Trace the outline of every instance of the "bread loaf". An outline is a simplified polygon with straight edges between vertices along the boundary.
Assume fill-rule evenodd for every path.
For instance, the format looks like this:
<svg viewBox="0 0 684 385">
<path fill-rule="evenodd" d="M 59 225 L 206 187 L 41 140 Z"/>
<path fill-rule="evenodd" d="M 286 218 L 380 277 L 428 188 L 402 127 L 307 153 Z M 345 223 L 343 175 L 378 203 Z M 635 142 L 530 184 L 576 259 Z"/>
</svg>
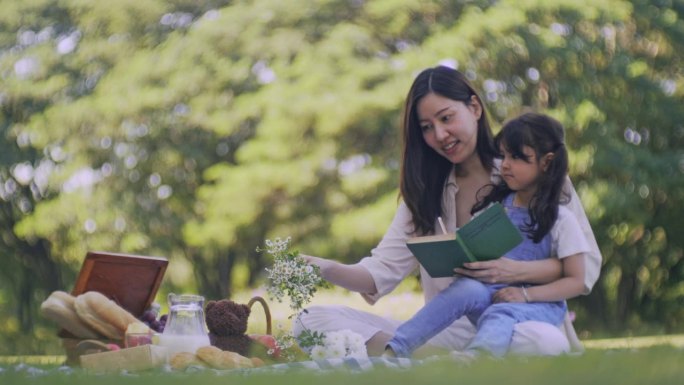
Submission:
<svg viewBox="0 0 684 385">
<path fill-rule="evenodd" d="M 125 337 L 125 332 L 129 324 L 136 322 L 140 322 L 134 316 L 110 299 L 98 292 L 92 291 L 79 295 L 76 299 L 74 303 L 77 314 L 84 322 L 107 337 L 116 340 L 121 340 Z"/>
<path fill-rule="evenodd" d="M 196 355 L 192 353 L 186 352 L 181 352 L 175 354 L 170 358 L 169 363 L 171 367 L 175 370 L 183 370 L 191 366 L 199 366 L 203 367 L 206 365 L 201 361 L 200 361 Z"/>
<path fill-rule="evenodd" d="M 254 367 L 254 363 L 251 359 L 234 352 L 229 351 L 225 351 L 213 346 L 206 346 L 197 349 L 196 353 L 197 357 L 212 367 L 216 369 L 250 368 Z"/>
<path fill-rule="evenodd" d="M 63 291 L 54 291 L 40 306 L 41 313 L 44 317 L 53 321 L 59 326 L 77 338 L 88 339 L 98 339 L 103 337 L 97 331 L 81 320 L 75 309 L 75 297 Z"/>
</svg>

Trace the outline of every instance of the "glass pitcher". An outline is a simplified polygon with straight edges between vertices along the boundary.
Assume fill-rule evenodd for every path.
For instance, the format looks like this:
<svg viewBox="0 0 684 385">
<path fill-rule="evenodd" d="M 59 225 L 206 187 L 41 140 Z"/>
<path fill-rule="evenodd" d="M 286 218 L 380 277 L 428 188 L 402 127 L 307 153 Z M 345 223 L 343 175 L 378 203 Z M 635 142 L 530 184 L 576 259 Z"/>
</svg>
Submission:
<svg viewBox="0 0 684 385">
<path fill-rule="evenodd" d="M 170 355 L 181 352 L 186 352 L 195 353 L 198 348 L 210 345 L 210 341 L 206 330 L 204 313 L 203 309 L 204 303 L 204 298 L 198 295 L 184 294 L 178 295 L 171 292 L 168 296 L 169 312 L 169 316 L 163 332 L 159 337 L 159 345 L 167 347 Z"/>
</svg>

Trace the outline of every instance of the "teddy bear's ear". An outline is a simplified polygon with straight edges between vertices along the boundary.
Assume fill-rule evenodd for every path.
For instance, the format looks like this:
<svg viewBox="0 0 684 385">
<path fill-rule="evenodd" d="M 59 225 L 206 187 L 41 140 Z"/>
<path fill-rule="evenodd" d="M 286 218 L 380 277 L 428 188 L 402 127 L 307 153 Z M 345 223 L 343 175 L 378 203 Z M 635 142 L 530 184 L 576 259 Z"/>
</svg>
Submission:
<svg viewBox="0 0 684 385">
<path fill-rule="evenodd" d="M 247 319 L 249 316 L 251 312 L 251 308 L 248 306 L 244 304 L 241 304 L 240 306 L 242 309 L 244 314 L 244 318 Z"/>
<path fill-rule="evenodd" d="M 205 306 L 205 313 L 209 312 L 212 307 L 216 304 L 216 301 L 211 300 L 207 302 Z"/>
</svg>

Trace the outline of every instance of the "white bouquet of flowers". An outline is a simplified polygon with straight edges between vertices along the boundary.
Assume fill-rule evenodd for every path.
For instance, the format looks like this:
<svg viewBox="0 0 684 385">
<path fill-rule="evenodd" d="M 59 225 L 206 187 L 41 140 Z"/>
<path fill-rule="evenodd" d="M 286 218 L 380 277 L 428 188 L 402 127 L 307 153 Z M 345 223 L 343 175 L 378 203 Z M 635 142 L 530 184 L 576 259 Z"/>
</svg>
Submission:
<svg viewBox="0 0 684 385">
<path fill-rule="evenodd" d="M 258 251 L 265 251 L 273 257 L 273 264 L 271 268 L 265 268 L 268 274 L 269 284 L 267 290 L 271 298 L 281 302 L 287 296 L 290 301 L 290 307 L 294 313 L 289 318 L 295 317 L 311 299 L 318 289 L 325 286 L 325 282 L 321 276 L 318 266 L 310 265 L 301 257 L 297 251 L 290 249 L 291 237 L 285 239 L 277 238 L 265 241 L 266 249 L 257 248 Z M 303 332 L 297 338 L 290 332 L 285 333 L 276 338 L 277 347 L 287 356 L 289 350 L 297 345 L 302 348 L 301 353 L 309 355 L 311 359 L 318 360 L 333 358 L 368 358 L 365 342 L 362 336 L 349 330 L 334 331 L 322 333 L 304 328 Z M 294 355 L 289 355 L 288 360 L 295 359 Z M 295 321 L 299 322 L 298 316 Z"/>
<path fill-rule="evenodd" d="M 368 358 L 365 342 L 362 336 L 350 330 L 346 329 L 345 330 L 326 332 L 322 339 L 322 344 L 316 345 L 311 349 L 310 355 L 313 360 L 320 360 L 334 358 Z"/>
<path fill-rule="evenodd" d="M 273 256 L 274 262 L 272 268 L 266 268 L 270 284 L 267 290 L 270 297 L 282 302 L 283 298 L 287 296 L 290 300 L 290 307 L 295 313 L 302 309 L 304 304 L 308 303 L 317 289 L 324 286 L 325 282 L 320 275 L 318 267 L 306 263 L 296 250 L 290 250 L 291 237 L 285 239 L 277 238 L 274 240 L 266 240 L 266 246 L 265 251 Z"/>
</svg>

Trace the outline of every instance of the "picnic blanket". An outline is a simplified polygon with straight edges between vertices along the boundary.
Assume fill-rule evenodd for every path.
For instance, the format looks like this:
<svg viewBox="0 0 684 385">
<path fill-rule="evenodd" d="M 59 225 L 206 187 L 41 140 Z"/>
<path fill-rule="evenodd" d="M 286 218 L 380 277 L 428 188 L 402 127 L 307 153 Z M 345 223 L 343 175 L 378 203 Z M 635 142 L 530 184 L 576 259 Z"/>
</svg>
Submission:
<svg viewBox="0 0 684 385">
<path fill-rule="evenodd" d="M 227 374 L 239 372 L 246 373 L 273 372 L 283 372 L 295 370 L 305 370 L 322 372 L 335 371 L 364 372 L 378 367 L 401 369 L 409 368 L 421 363 L 423 361 L 406 358 L 372 357 L 366 358 L 344 358 L 293 362 L 273 364 L 257 368 L 247 368 L 223 370 L 211 369 L 204 367 L 196 366 L 192 366 L 186 369 L 186 372 L 204 371 L 210 370 L 218 374 Z"/>
<path fill-rule="evenodd" d="M 187 374 L 208 372 L 217 375 L 246 375 L 258 373 L 281 373 L 291 371 L 309 371 L 323 373 L 335 371 L 354 373 L 364 372 L 377 368 L 407 369 L 422 364 L 422 360 L 404 358 L 370 357 L 368 358 L 345 358 L 281 363 L 269 365 L 257 368 L 246 368 L 223 370 L 208 368 L 200 366 L 191 366 L 182 371 L 174 371 L 168 366 L 158 370 L 163 374 L 183 373 Z M 29 377 L 39 377 L 58 373 L 67 376 L 76 373 L 82 373 L 81 369 L 64 366 L 47 369 L 20 363 L 15 365 L 5 366 L 0 366 L 0 384 L 3 376 L 11 373 L 23 375 Z M 121 374 L 135 376 L 136 373 L 122 371 Z"/>
</svg>

